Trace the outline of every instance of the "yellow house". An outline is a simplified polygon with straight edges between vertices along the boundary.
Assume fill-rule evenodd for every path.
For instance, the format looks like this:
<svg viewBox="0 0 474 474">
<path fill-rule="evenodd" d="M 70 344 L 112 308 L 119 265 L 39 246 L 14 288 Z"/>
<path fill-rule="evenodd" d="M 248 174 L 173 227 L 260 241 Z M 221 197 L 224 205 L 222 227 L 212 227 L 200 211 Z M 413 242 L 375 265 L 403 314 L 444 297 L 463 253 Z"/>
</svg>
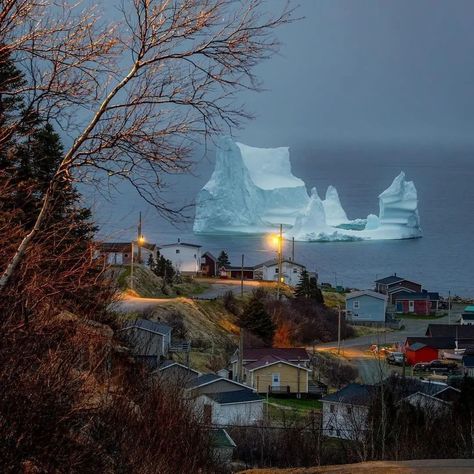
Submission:
<svg viewBox="0 0 474 474">
<path fill-rule="evenodd" d="M 282 359 L 275 358 L 271 356 L 249 364 L 244 367 L 244 382 L 253 388 L 259 393 L 280 393 L 295 394 L 308 393 L 308 382 L 310 370 L 306 366 L 292 363 Z"/>
</svg>

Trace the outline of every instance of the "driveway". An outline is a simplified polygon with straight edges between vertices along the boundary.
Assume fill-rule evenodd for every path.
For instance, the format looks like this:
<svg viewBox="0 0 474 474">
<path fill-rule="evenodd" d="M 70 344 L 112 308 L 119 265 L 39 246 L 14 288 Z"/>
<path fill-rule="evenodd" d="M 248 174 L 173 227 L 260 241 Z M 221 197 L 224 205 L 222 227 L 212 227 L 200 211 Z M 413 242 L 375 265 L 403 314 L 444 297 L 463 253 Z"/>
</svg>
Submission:
<svg viewBox="0 0 474 474">
<path fill-rule="evenodd" d="M 214 299 L 223 296 L 227 291 L 232 291 L 236 297 L 241 294 L 241 282 L 237 280 L 230 280 L 200 279 L 197 281 L 201 281 L 210 287 L 196 296 L 197 298 L 208 299 Z M 251 280 L 244 280 L 243 289 L 243 293 L 251 293 L 256 287 L 262 286 L 259 281 Z"/>
</svg>

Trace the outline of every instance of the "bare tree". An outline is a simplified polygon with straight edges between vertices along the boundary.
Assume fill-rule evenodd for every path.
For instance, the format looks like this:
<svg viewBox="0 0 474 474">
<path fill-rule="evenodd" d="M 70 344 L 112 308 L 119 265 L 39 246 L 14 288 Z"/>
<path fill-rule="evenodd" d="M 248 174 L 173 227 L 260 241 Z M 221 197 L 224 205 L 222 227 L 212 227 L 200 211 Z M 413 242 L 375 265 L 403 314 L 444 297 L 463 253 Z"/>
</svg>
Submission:
<svg viewBox="0 0 474 474">
<path fill-rule="evenodd" d="M 278 45 L 272 33 L 273 29 L 291 20 L 292 10 L 287 7 L 273 18 L 264 14 L 265 0 L 238 1 L 231 0 L 130 0 L 122 5 L 122 23 L 100 27 L 96 10 L 79 11 L 66 3 L 59 5 L 51 0 L 28 2 L 21 0 L 3 0 L 4 11 L 0 18 L 0 42 L 20 58 L 27 74 L 29 105 L 74 133 L 74 140 L 51 181 L 35 224 L 19 245 L 0 279 L 0 290 L 4 289 L 35 236 L 44 224 L 59 184 L 64 180 L 78 179 L 99 182 L 121 178 L 133 184 L 141 196 L 163 213 L 176 212 L 155 194 L 162 184 L 162 174 L 188 171 L 190 146 L 194 141 L 221 131 L 222 127 L 235 127 L 249 115 L 233 101 L 235 93 L 242 89 L 258 90 L 260 85 L 253 72 L 254 66 L 274 52 Z M 79 125 L 74 119 L 83 113 L 89 118 Z"/>
</svg>

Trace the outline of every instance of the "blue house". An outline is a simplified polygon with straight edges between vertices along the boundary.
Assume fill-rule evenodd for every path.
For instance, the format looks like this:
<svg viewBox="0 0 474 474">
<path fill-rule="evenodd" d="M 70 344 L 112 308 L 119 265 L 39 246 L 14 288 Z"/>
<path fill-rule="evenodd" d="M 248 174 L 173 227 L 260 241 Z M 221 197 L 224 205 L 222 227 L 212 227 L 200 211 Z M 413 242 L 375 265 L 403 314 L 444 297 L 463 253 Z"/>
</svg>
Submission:
<svg viewBox="0 0 474 474">
<path fill-rule="evenodd" d="M 363 290 L 349 293 L 346 297 L 346 319 L 352 321 L 384 323 L 385 321 L 388 296 L 371 290 Z"/>
</svg>

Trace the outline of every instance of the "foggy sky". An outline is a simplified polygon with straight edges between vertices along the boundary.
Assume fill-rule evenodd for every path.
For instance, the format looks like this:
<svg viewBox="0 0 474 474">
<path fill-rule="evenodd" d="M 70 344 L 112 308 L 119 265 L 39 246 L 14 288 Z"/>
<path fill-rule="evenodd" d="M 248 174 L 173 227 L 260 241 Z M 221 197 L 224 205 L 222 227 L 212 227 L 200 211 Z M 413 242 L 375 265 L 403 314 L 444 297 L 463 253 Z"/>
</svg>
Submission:
<svg viewBox="0 0 474 474">
<path fill-rule="evenodd" d="M 249 145 L 265 147 L 290 146 L 293 169 L 313 165 L 302 158 L 301 150 L 326 149 L 356 146 L 360 149 L 374 145 L 388 149 L 392 147 L 472 147 L 474 143 L 474 40 L 473 25 L 474 0 L 300 0 L 296 14 L 305 18 L 277 31 L 282 46 L 279 54 L 258 67 L 257 72 L 267 90 L 260 94 L 244 93 L 238 97 L 257 116 L 255 120 L 234 133 L 236 138 Z M 105 230 L 128 236 L 134 228 L 138 210 L 143 210 L 156 231 L 162 228 L 162 222 L 153 210 L 140 199 L 133 190 L 124 185 L 113 201 L 105 203 L 99 195 L 93 206 L 99 222 Z M 211 174 L 213 157 L 211 153 L 208 158 L 197 163 L 194 177 L 171 179 L 172 185 L 165 196 L 169 200 L 189 203 Z M 285 0 L 269 0 L 268 4 L 277 9 Z"/>
<path fill-rule="evenodd" d="M 256 145 L 266 146 L 279 140 L 282 144 L 297 141 L 337 143 L 348 142 L 387 144 L 393 143 L 412 144 L 469 144 L 473 142 L 474 116 L 474 1 L 468 0 L 301 0 L 298 12 L 304 19 L 282 29 L 278 35 L 283 44 L 279 56 L 260 66 L 258 71 L 268 91 L 262 94 L 245 97 L 245 102 L 258 116 L 255 122 L 240 134 L 241 138 Z"/>
</svg>

